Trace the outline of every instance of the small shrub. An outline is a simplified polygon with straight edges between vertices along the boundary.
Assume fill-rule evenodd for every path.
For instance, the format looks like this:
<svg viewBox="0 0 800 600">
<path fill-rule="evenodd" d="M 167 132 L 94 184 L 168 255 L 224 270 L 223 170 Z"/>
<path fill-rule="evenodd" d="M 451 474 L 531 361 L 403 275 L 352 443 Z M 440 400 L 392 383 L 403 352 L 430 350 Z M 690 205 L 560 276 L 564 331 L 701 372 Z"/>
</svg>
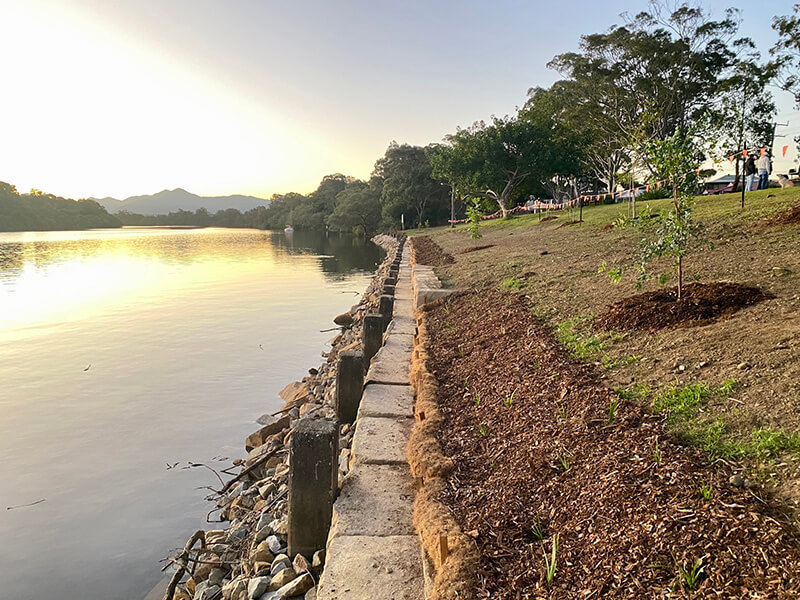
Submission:
<svg viewBox="0 0 800 600">
<path fill-rule="evenodd" d="M 516 277 L 512 277 L 506 279 L 502 281 L 501 286 L 503 289 L 511 291 L 518 291 L 526 287 L 527 283 L 524 279 L 520 279 Z"/>
<path fill-rule="evenodd" d="M 543 547 L 543 553 L 545 565 L 545 579 L 548 584 L 552 584 L 555 578 L 557 567 L 557 557 L 560 538 L 559 534 L 555 534 L 552 539 L 551 548 L 551 554 L 549 558 Z"/>
<path fill-rule="evenodd" d="M 683 565 L 679 565 L 679 577 L 688 589 L 695 589 L 699 582 L 704 568 L 701 558 L 694 563 L 688 570 Z"/>
<path fill-rule="evenodd" d="M 619 406 L 619 397 L 615 397 L 611 399 L 609 406 L 608 420 L 608 424 L 612 424 L 616 413 Z"/>
</svg>

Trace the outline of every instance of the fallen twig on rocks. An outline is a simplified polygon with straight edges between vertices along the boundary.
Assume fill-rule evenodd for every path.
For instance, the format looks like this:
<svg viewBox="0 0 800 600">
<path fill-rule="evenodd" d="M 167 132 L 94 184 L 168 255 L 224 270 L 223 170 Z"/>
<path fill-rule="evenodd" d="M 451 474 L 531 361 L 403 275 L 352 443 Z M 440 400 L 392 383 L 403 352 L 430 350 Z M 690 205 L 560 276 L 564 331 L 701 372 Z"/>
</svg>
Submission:
<svg viewBox="0 0 800 600">
<path fill-rule="evenodd" d="M 187 562 L 191 551 L 195 543 L 199 540 L 201 541 L 201 548 L 205 549 L 206 545 L 205 538 L 205 530 L 197 530 L 190 538 L 187 542 L 182 551 L 174 561 L 178 564 L 178 568 L 169 583 L 166 591 L 163 600 L 172 600 L 177 586 L 186 571 L 188 567 Z"/>
<path fill-rule="evenodd" d="M 251 465 L 242 470 L 239 474 L 227 482 L 220 491 L 220 495 L 224 494 L 230 489 L 233 484 L 237 482 L 260 466 L 275 455 L 284 448 L 279 446 L 277 447 L 260 458 Z"/>
</svg>

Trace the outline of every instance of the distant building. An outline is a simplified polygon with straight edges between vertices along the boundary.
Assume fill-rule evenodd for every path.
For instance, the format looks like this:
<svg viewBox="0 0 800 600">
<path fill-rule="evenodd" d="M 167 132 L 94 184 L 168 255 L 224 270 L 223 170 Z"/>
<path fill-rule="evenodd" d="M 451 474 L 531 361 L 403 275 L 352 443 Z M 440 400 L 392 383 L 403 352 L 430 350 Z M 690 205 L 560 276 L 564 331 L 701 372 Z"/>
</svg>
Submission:
<svg viewBox="0 0 800 600">
<path fill-rule="evenodd" d="M 733 189 L 734 175 L 723 175 L 722 177 L 705 182 L 704 187 L 704 193 L 718 193 L 722 190 L 729 188 L 731 192 Z"/>
</svg>

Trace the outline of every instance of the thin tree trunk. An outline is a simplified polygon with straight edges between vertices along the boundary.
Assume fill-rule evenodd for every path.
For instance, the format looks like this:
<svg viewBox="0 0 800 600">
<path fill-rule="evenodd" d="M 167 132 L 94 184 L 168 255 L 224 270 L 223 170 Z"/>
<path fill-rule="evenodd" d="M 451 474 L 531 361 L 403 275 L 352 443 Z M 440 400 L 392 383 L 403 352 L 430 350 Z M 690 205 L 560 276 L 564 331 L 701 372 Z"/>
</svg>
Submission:
<svg viewBox="0 0 800 600">
<path fill-rule="evenodd" d="M 682 257 L 682 256 L 678 256 L 678 298 L 679 302 L 682 298 L 683 284 Z"/>
</svg>

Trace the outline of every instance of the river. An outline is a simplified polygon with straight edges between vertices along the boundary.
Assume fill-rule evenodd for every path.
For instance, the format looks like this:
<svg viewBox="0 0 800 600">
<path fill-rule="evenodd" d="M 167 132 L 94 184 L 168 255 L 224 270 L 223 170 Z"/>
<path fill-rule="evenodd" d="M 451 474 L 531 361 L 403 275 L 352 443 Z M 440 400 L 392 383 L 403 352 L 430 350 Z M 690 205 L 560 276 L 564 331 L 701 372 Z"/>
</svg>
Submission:
<svg viewBox="0 0 800 600">
<path fill-rule="evenodd" d="M 161 578 L 159 561 L 181 546 L 194 530 L 203 527 L 211 505 L 202 486 L 219 486 L 216 476 L 206 467 L 188 467 L 189 463 L 203 463 L 218 470 L 244 454 L 243 439 L 258 427 L 254 419 L 283 405 L 276 392 L 322 361 L 320 354 L 333 334 L 318 331 L 333 326 L 332 317 L 354 305 L 383 254 L 371 243 L 343 237 L 212 228 L 191 230 L 125 228 L 74 232 L 0 233 L 0 566 L 0 598 L 12 600 L 67 598 L 138 600 Z"/>
</svg>

